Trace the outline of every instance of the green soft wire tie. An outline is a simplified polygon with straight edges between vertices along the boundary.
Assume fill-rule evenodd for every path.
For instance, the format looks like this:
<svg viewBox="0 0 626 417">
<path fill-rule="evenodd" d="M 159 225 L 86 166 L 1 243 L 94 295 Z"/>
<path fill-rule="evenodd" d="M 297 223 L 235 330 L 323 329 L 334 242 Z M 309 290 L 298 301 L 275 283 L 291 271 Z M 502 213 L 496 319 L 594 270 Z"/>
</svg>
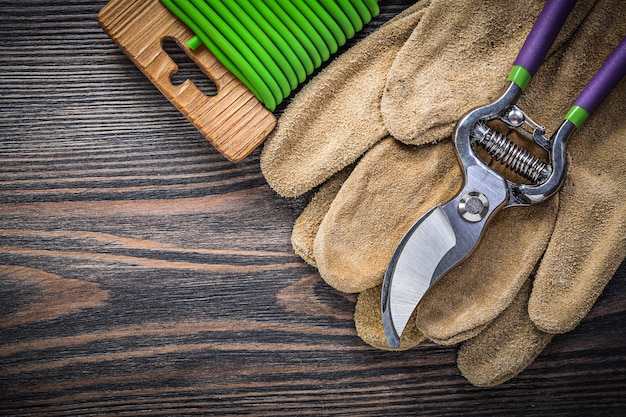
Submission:
<svg viewBox="0 0 626 417">
<path fill-rule="evenodd" d="M 249 88 L 257 98 L 260 97 L 257 90 L 254 85 L 239 69 L 228 56 L 224 54 L 220 48 L 209 38 L 204 33 L 196 23 L 182 10 L 171 0 L 160 0 L 176 16 L 192 30 L 212 52 L 220 62 Z"/>
<path fill-rule="evenodd" d="M 376 16 L 380 13 L 377 0 L 214 0 L 160 0 L 169 10 L 193 31 L 194 36 L 187 41 L 187 46 L 193 50 L 204 44 L 227 69 L 236 77 L 271 111 L 316 69 Z M 512 73 L 511 78 L 518 83 L 523 83 L 523 79 Z M 572 117 L 581 123 L 585 120 L 577 113 Z"/>
<path fill-rule="evenodd" d="M 320 63 L 328 60 L 330 56 L 330 52 L 326 44 L 316 30 L 311 24 L 293 4 L 290 0 L 285 1 L 283 0 L 267 0 L 268 5 L 281 19 L 281 15 L 286 16 L 291 20 L 292 19 L 300 30 L 314 45 L 321 58 Z"/>
<path fill-rule="evenodd" d="M 195 5 L 205 18 L 211 21 L 214 25 L 218 34 L 226 39 L 235 51 L 239 52 L 245 61 L 251 68 L 254 73 L 261 82 L 264 88 L 260 90 L 267 106 L 274 108 L 282 99 L 282 93 L 281 88 L 268 69 L 264 64 L 248 46 L 246 42 L 241 38 L 237 32 L 230 27 L 224 19 L 204 0 L 189 0 Z M 263 94 L 263 91 L 269 91 L 270 95 Z"/>
<path fill-rule="evenodd" d="M 288 61 L 283 54 L 266 34 L 249 15 L 248 13 L 235 2 L 231 0 L 224 3 L 240 24 L 236 26 L 246 28 L 248 33 L 252 36 L 252 41 L 259 42 L 255 45 L 254 43 L 249 45 L 256 55 L 270 60 L 270 68 L 275 69 L 270 71 L 278 82 L 283 92 L 283 97 L 287 97 L 298 84 L 297 76 Z M 286 90 L 284 84 L 285 80 L 287 83 Z M 280 74 L 273 73 L 277 70 Z M 260 43 L 260 47 L 256 46 Z"/>
<path fill-rule="evenodd" d="M 354 32 L 352 36 L 347 36 L 350 38 L 353 36 L 362 29 L 364 24 L 359 14 L 352 4 L 347 0 L 339 0 L 336 2 L 342 10 L 346 17 L 349 19 L 351 26 L 354 30 Z"/>
<path fill-rule="evenodd" d="M 376 15 L 377 17 L 380 12 L 380 11 L 377 0 L 364 0 L 364 2 L 369 10 L 371 14 L 374 18 Z"/>
<path fill-rule="evenodd" d="M 281 23 L 287 27 L 289 31 L 296 39 L 306 52 L 313 65 L 313 69 L 310 73 L 308 69 L 306 70 L 309 75 L 313 70 L 321 65 L 322 61 L 322 57 L 316 46 L 312 40 L 284 10 L 275 1 L 269 0 L 252 0 L 259 10 L 261 10 L 261 4 L 263 8 L 267 7 L 271 14 L 277 17 L 277 22 Z M 319 42 L 323 43 L 320 37 Z M 306 61 L 302 61 L 304 65 Z"/>
<path fill-rule="evenodd" d="M 279 38 L 283 38 L 290 48 L 295 54 L 304 70 L 304 74 L 302 78 L 296 65 L 294 63 L 294 67 L 299 78 L 299 82 L 303 82 L 307 75 L 310 75 L 314 70 L 314 64 L 307 52 L 304 46 L 278 17 L 268 7 L 263 0 L 236 0 L 250 4 L 259 12 L 261 17 L 274 29 L 274 32 L 268 32 L 272 36 L 277 36 L 275 43 L 280 44 Z M 310 48 L 316 51 L 314 46 L 309 42 Z"/>
<path fill-rule="evenodd" d="M 363 1 L 359 0 L 350 0 L 350 2 L 354 8 L 355 8 L 361 19 L 364 25 L 370 22 L 372 18 L 372 15 L 370 11 Z"/>
<path fill-rule="evenodd" d="M 316 0 L 308 3 L 315 6 L 315 10 L 311 7 L 316 14 L 320 17 L 320 13 L 324 15 L 327 20 L 333 24 L 328 26 L 336 40 L 338 45 L 341 46 L 345 45 L 347 40 L 354 36 L 354 29 L 348 18 L 334 1 L 322 0 Z"/>
<path fill-rule="evenodd" d="M 236 66 L 254 88 L 250 91 L 257 92 L 256 97 L 269 109 L 275 109 L 276 103 L 274 96 L 265 82 L 246 59 L 221 33 L 195 6 L 188 1 L 182 0 L 173 0 L 199 27 L 202 33 L 208 35 L 213 44 L 217 46 L 217 51 L 223 51 Z M 211 43 L 206 46 L 210 47 Z"/>
<path fill-rule="evenodd" d="M 191 50 L 195 50 L 196 49 L 203 44 L 203 43 L 199 36 L 197 35 L 195 35 L 187 41 L 186 44 Z"/>
<path fill-rule="evenodd" d="M 512 82 L 518 85 L 523 92 L 530 83 L 532 76 L 529 71 L 525 68 L 518 65 L 514 65 L 508 77 L 507 81 Z"/>
<path fill-rule="evenodd" d="M 586 121 L 589 116 L 589 112 L 583 108 L 577 105 L 573 105 L 569 110 L 566 115 L 564 119 L 569 121 L 573 123 L 577 128 L 580 128 L 582 124 Z"/>
<path fill-rule="evenodd" d="M 339 49 L 336 41 L 332 34 L 327 27 L 325 23 L 321 21 L 314 11 L 302 0 L 292 2 L 304 17 L 306 21 L 310 23 L 316 32 L 322 39 L 329 51 L 328 57 Z M 287 3 L 291 3 L 291 0 L 284 0 L 279 3 L 283 6 Z M 328 59 L 327 57 L 324 61 Z"/>
<path fill-rule="evenodd" d="M 290 93 L 289 84 L 285 77 L 270 56 L 244 26 L 238 23 L 236 17 L 219 1 L 211 2 L 211 6 L 205 0 L 191 0 L 204 15 L 207 18 L 213 21 L 218 29 L 242 54 L 266 83 L 273 95 L 276 103 L 281 102 L 284 97 Z"/>
<path fill-rule="evenodd" d="M 277 53 L 284 57 L 287 61 L 288 68 L 285 71 L 287 74 L 292 90 L 296 88 L 298 84 L 304 81 L 306 77 L 306 72 L 299 58 L 295 52 L 281 35 L 261 14 L 253 5 L 249 0 L 236 0 L 238 4 L 245 12 L 249 18 L 253 20 L 259 31 L 263 33 L 277 50 Z M 306 55 L 303 49 L 302 54 Z M 279 20 L 274 17 L 274 21 Z"/>
</svg>

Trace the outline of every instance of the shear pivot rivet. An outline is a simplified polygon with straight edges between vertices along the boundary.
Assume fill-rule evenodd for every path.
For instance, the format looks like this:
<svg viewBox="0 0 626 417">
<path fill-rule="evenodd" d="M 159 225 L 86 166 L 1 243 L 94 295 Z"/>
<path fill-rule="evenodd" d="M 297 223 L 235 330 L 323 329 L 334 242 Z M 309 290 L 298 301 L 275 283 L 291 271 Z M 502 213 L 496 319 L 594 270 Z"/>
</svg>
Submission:
<svg viewBox="0 0 626 417">
<path fill-rule="evenodd" d="M 472 191 L 466 194 L 459 200 L 458 209 L 461 216 L 466 220 L 470 222 L 477 222 L 483 219 L 488 212 L 489 204 L 487 197 L 481 193 Z"/>
<path fill-rule="evenodd" d="M 519 109 L 512 108 L 509 112 L 507 116 L 512 126 L 517 127 L 521 126 L 524 123 L 525 119 L 524 113 Z"/>
</svg>

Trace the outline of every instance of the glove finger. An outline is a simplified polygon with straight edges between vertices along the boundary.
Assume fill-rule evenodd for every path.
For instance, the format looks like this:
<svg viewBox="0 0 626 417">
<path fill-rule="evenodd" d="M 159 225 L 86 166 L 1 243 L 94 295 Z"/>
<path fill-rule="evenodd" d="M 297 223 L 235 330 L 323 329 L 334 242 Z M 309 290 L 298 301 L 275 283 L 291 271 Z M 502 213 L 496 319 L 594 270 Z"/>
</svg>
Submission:
<svg viewBox="0 0 626 417">
<path fill-rule="evenodd" d="M 453 197 L 461 185 L 462 177 L 452 144 L 448 141 L 433 146 L 415 147 L 404 145 L 390 137 L 376 145 L 362 158 L 341 188 L 321 224 L 314 242 L 314 256 L 321 276 L 330 285 L 343 292 L 360 292 L 380 284 L 392 253 L 405 231 L 428 209 Z"/>
<path fill-rule="evenodd" d="M 434 141 L 451 134 L 457 121 L 472 108 L 491 102 L 499 95 L 516 56 L 544 4 L 543 0 L 521 1 L 478 0 L 464 1 L 434 0 L 407 41 L 399 52 L 387 76 L 387 83 L 381 102 L 381 111 L 385 125 L 392 136 L 408 144 L 420 144 Z M 592 1 L 583 1 L 571 15 L 555 42 L 555 48 L 565 41 L 591 6 Z"/>
<path fill-rule="evenodd" d="M 475 326 L 477 332 L 480 325 L 492 321 L 511 300 L 526 277 L 530 275 L 547 246 L 556 219 L 557 201 L 549 201 L 539 206 L 504 211 L 490 224 L 486 235 L 468 265 L 461 266 L 433 286 L 433 298 L 428 293 L 420 303 L 417 326 L 426 336 L 440 343 L 456 342 L 466 334 L 471 335 L 471 326 Z M 523 95 L 520 101 L 522 108 L 529 108 L 556 126 L 571 101 L 562 99 L 568 94 L 568 84 L 555 84 L 561 87 L 547 98 L 545 92 L 555 89 L 553 73 L 561 60 L 564 47 L 552 51 L 548 64 L 538 72 L 528 95 Z M 562 39 L 562 46 L 571 43 L 572 33 L 577 33 L 577 26 L 589 10 L 589 2 L 582 2 L 569 21 L 566 32 L 570 34 L 569 38 Z M 507 232 L 516 234 L 514 238 L 498 239 L 487 236 L 506 236 Z M 510 272 L 510 278 L 498 271 L 498 266 Z M 500 223 L 496 222 L 505 215 L 511 217 Z M 568 76 L 579 73 L 570 69 Z"/>
<path fill-rule="evenodd" d="M 383 286 L 380 285 L 366 290 L 359 294 L 355 308 L 354 319 L 357 333 L 363 341 L 376 348 L 386 350 L 406 350 L 411 348 L 422 342 L 426 338 L 418 331 L 416 326 L 407 325 L 407 330 L 402 334 L 399 347 L 394 349 L 390 348 L 387 343 L 382 322 L 381 290 Z M 414 323 L 415 316 L 411 316 L 409 323 Z"/>
<path fill-rule="evenodd" d="M 562 193 L 562 205 L 553 238 L 537 273 L 536 284 L 529 305 L 529 312 L 534 323 L 543 330 L 553 333 L 563 333 L 572 330 L 587 314 L 610 279 L 626 256 L 626 207 L 622 205 L 625 197 L 622 189 L 605 185 L 598 190 L 598 176 L 593 172 L 577 172 L 571 176 Z M 584 205 L 589 211 L 582 213 L 580 204 Z M 626 136 L 626 132 L 621 137 L 622 142 Z M 626 176 L 626 170 L 621 175 Z"/>
<path fill-rule="evenodd" d="M 623 116 L 623 110 L 626 106 L 626 83 L 622 82 L 579 131 L 574 133 L 568 146 L 571 167 L 565 184 L 560 193 L 560 209 L 554 233 L 538 271 L 529 305 L 529 316 L 540 329 L 553 333 L 562 333 L 573 329 L 589 311 L 604 288 L 626 256 L 626 207 L 623 203 L 626 198 L 626 162 L 621 151 L 626 135 L 626 121 Z M 626 2 L 618 1 L 600 1 L 583 23 L 558 61 L 553 64 L 555 75 L 551 88 L 572 85 L 576 95 L 626 33 Z"/>
<path fill-rule="evenodd" d="M 527 308 L 527 302 L 531 287 L 531 281 L 527 280 L 511 305 L 482 332 L 476 337 L 462 344 L 458 351 L 457 362 L 458 368 L 466 379 L 475 386 L 488 387 L 498 385 L 516 376 L 528 366 L 543 350 L 549 343 L 553 335 L 542 331 L 535 327 L 528 315 Z"/>
<path fill-rule="evenodd" d="M 430 339 L 441 344 L 453 344 L 476 335 L 484 325 L 492 321 L 512 302 L 525 280 L 533 273 L 538 261 L 548 245 L 553 228 L 558 206 L 557 199 L 553 198 L 538 206 L 508 208 L 496 214 L 475 251 L 464 261 L 433 284 L 421 300 L 417 310 L 417 327 Z"/>
<path fill-rule="evenodd" d="M 386 74 L 395 56 L 421 17 L 427 2 L 420 2 L 400 14 L 334 61 L 301 90 L 280 118 L 276 129 L 266 142 L 261 155 L 261 169 L 269 185 L 281 195 L 289 197 L 300 195 L 325 181 L 336 172 L 351 164 L 375 143 L 387 134 L 380 113 L 380 102 Z"/>
<path fill-rule="evenodd" d="M 619 91 L 606 103 L 609 110 L 595 115 L 584 130 L 580 131 L 578 141 L 572 143 L 571 162 L 569 177 L 560 194 L 561 206 L 554 234 L 537 274 L 536 283 L 529 305 L 531 317 L 538 327 L 554 333 L 566 332 L 574 328 L 588 312 L 626 255 L 626 207 L 622 204 L 626 196 L 626 161 L 617 156 L 626 136 L 626 124 L 621 115 L 615 119 L 618 109 L 626 108 L 626 89 L 624 83 Z M 582 141 L 591 139 L 584 134 L 594 130 L 592 147 L 581 146 Z"/>
<path fill-rule="evenodd" d="M 381 283 L 391 255 L 405 231 L 426 211 L 436 205 L 449 200 L 458 192 L 462 179 L 453 146 L 448 140 L 435 145 L 416 147 L 404 145 L 390 138 L 380 142 L 365 155 L 342 186 L 320 226 L 313 245 L 314 256 L 321 276 L 331 286 L 343 292 L 361 292 Z M 514 297 L 524 280 L 532 273 L 548 242 L 556 216 L 557 200 L 553 199 L 537 207 L 508 209 L 498 214 L 492 222 L 476 252 L 464 263 L 441 278 L 427 293 L 421 301 L 417 321 L 419 330 L 430 339 L 439 343 L 455 343 L 473 336 L 505 309 Z"/>
<path fill-rule="evenodd" d="M 392 135 L 405 143 L 418 144 L 449 136 L 460 117 L 470 109 L 492 100 L 502 89 L 504 80 L 513 60 L 541 7 L 540 1 L 518 2 L 486 1 L 482 0 L 458 1 L 434 0 L 397 56 L 387 78 L 387 86 L 381 102 L 381 110 L 385 125 Z"/>
<path fill-rule="evenodd" d="M 316 264 L 313 252 L 313 244 L 315 237 L 318 233 L 319 227 L 331 204 L 342 185 L 352 171 L 353 167 L 349 166 L 336 174 L 323 184 L 321 185 L 297 219 L 292 230 L 291 240 L 295 253 L 310 265 L 316 267 Z"/>
</svg>

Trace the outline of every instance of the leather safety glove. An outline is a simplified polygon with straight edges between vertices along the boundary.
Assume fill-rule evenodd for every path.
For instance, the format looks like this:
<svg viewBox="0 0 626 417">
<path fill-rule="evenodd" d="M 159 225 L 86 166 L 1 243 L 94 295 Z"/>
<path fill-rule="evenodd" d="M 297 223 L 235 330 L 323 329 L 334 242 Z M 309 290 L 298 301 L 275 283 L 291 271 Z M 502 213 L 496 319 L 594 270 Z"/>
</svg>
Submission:
<svg viewBox="0 0 626 417">
<path fill-rule="evenodd" d="M 276 132 L 267 142 L 262 155 L 262 169 L 270 185 L 282 195 L 291 196 L 304 193 L 353 161 L 388 134 L 381 111 L 381 97 L 392 91 L 385 77 L 392 77 L 396 67 L 404 67 L 404 60 L 439 67 L 441 74 L 454 73 L 457 68 L 450 68 L 451 55 L 458 59 L 463 50 L 466 57 L 460 61 L 471 66 L 476 62 L 489 68 L 499 68 L 499 81 L 479 82 L 479 88 L 464 91 L 463 95 L 441 95 L 439 91 L 427 90 L 433 103 L 439 95 L 450 104 L 442 106 L 452 115 L 441 114 L 436 117 L 449 119 L 448 137 L 456 120 L 476 102 L 486 102 L 501 91 L 504 79 L 516 52 L 509 44 L 518 50 L 534 21 L 531 17 L 523 25 L 516 19 L 529 11 L 527 3 L 502 4 L 495 1 L 489 14 L 485 12 L 483 1 L 447 1 L 420 2 L 402 13 L 337 60 L 305 87 L 280 119 Z M 425 210 L 453 196 L 462 181 L 452 148 L 448 141 L 446 157 L 439 157 L 445 164 L 425 162 L 429 159 L 405 154 L 395 157 L 397 146 L 381 145 L 381 149 L 359 163 L 367 181 L 351 178 L 355 185 L 378 182 L 383 192 L 344 191 L 346 207 L 356 204 L 366 208 L 353 215 L 327 216 L 328 233 L 317 233 L 317 229 L 295 226 L 293 240 L 296 251 L 311 263 L 315 257 L 322 277 L 333 287 L 345 292 L 359 292 L 380 284 L 391 253 L 404 232 Z M 500 313 L 510 303 L 545 247 L 554 221 L 554 210 L 543 210 L 544 227 L 525 235 L 515 232 L 514 237 L 531 243 L 526 246 L 525 265 L 513 259 L 511 268 L 505 267 L 507 261 L 491 258 L 499 273 L 482 273 L 475 279 L 481 285 L 467 285 L 482 294 L 471 298 L 474 303 L 447 303 L 461 312 L 472 311 L 472 317 L 449 313 L 442 316 L 458 319 L 443 323 L 439 320 L 431 324 L 438 332 L 429 332 L 428 337 L 442 343 L 453 343 L 471 336 Z M 445 140 L 438 132 L 443 124 L 438 121 L 423 133 L 424 143 Z M 451 34 L 443 37 L 444 45 L 428 44 L 426 34 L 439 32 L 451 30 Z M 299 234 L 318 237 L 315 251 Z M 501 291 L 493 291 L 490 281 L 508 283 Z M 307 213 L 326 214 L 309 207 L 299 223 L 306 225 Z M 500 38 L 516 41 L 503 44 L 487 40 Z M 533 13 L 538 14 L 542 4 L 535 1 Z M 402 157 L 406 162 L 404 167 L 393 161 Z M 422 163 L 429 177 L 417 171 Z M 436 191 L 435 185 L 447 189 L 445 194 Z M 429 56 L 439 56 L 440 66 Z M 485 45 L 489 45 L 491 54 L 484 54 Z M 465 18 L 477 13 L 471 23 Z M 388 109 L 397 100 L 387 100 Z M 520 27 L 525 28 L 525 33 L 518 33 Z M 370 167 L 379 170 L 370 174 Z M 465 46 L 458 44 L 464 38 Z M 448 48 L 449 54 L 440 54 Z M 420 119 L 410 123 L 421 124 Z"/>
<path fill-rule="evenodd" d="M 346 135 L 354 138 L 362 120 L 382 120 L 381 138 L 388 133 L 408 143 L 444 142 L 436 145 L 404 146 L 389 138 L 370 149 L 334 193 L 329 181 L 301 216 L 294 230 L 294 246 L 317 265 L 324 280 L 342 291 L 361 292 L 354 317 L 361 337 L 372 345 L 385 348 L 380 319 L 379 284 L 392 250 L 407 227 L 429 208 L 454 196 L 461 180 L 450 145 L 445 141 L 459 117 L 471 108 L 492 101 L 501 90 L 507 71 L 542 5 L 534 3 L 466 2 L 435 1 L 404 13 L 378 32 L 382 32 L 407 17 L 419 17 L 407 41 L 399 48 L 386 72 L 368 75 L 385 79 L 379 109 L 361 105 L 357 87 L 377 82 L 363 77 L 345 91 L 331 83 L 349 83 L 371 36 L 336 61 L 303 90 L 279 122 L 279 128 L 264 150 L 262 165 L 269 183 L 280 193 L 290 196 L 305 192 L 348 164 L 380 139 L 373 139 L 351 154 L 354 141 L 342 142 Z M 504 381 L 523 369 L 541 351 L 553 333 L 567 331 L 581 321 L 624 257 L 625 213 L 619 204 L 624 197 L 624 161 L 616 150 L 624 135 L 624 83 L 570 142 L 571 169 L 557 208 L 557 198 L 537 207 L 506 209 L 494 219 L 475 254 L 436 283 L 422 300 L 416 312 L 416 326 L 426 336 L 441 343 L 453 343 L 479 334 L 459 350 L 459 367 L 472 383 L 489 386 Z M 591 3 L 579 2 L 549 56 L 518 104 L 553 131 L 576 95 L 624 34 L 624 3 L 619 1 Z M 328 104 L 338 100 L 375 113 L 357 114 Z M 530 284 L 527 280 L 541 258 L 530 300 L 530 310 L 526 308 Z M 326 111 L 303 115 L 296 113 L 316 108 L 333 108 L 329 124 Z M 422 340 L 418 331 L 402 341 L 405 348 Z M 458 67 L 469 68 L 476 74 L 471 80 L 457 75 Z M 333 78 L 333 73 L 350 64 L 355 68 Z M 275 174 L 293 168 L 292 177 Z M 303 163 L 309 155 L 316 162 L 308 166 Z"/>
</svg>

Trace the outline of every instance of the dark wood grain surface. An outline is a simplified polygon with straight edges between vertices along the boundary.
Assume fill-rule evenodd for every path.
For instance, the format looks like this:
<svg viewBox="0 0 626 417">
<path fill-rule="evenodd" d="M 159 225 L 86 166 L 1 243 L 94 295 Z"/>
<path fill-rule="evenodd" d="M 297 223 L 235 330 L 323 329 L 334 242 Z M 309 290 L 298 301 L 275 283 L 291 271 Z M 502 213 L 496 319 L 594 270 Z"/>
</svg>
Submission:
<svg viewBox="0 0 626 417">
<path fill-rule="evenodd" d="M 455 366 L 455 348 L 426 343 L 406 353 L 388 353 L 368 347 L 355 334 L 352 317 L 355 298 L 332 290 L 292 252 L 289 239 L 292 225 L 306 199 L 282 200 L 268 188 L 259 170 L 259 151 L 238 165 L 229 162 L 216 152 L 133 65 L 97 25 L 97 13 L 106 1 L 0 1 L 0 415 L 30 416 L 93 415 L 374 415 L 626 415 L 626 263 L 622 266 L 584 322 L 569 334 L 556 336 L 544 353 L 519 377 L 495 389 L 477 389 L 466 382 Z M 386 2 L 383 14 L 369 30 L 406 6 L 406 2 Z"/>
</svg>

